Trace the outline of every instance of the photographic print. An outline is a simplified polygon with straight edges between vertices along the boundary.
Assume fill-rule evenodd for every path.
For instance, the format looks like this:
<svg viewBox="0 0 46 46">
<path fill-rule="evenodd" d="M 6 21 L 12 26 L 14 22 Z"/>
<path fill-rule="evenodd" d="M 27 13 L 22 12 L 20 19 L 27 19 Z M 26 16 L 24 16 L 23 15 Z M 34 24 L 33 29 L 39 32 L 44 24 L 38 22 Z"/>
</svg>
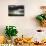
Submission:
<svg viewBox="0 0 46 46">
<path fill-rule="evenodd" d="M 24 5 L 8 5 L 8 16 L 24 16 Z"/>
</svg>

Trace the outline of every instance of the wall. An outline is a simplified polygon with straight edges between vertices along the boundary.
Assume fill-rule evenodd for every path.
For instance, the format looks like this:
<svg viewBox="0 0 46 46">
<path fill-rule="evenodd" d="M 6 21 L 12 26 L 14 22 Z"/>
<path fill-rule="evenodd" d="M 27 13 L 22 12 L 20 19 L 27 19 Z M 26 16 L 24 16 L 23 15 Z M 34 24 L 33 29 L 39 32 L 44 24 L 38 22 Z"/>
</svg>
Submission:
<svg viewBox="0 0 46 46">
<path fill-rule="evenodd" d="M 18 31 L 19 31 L 18 36 L 21 36 L 23 34 L 25 36 L 32 36 L 30 35 L 36 33 L 36 29 L 42 29 L 46 30 L 45 28 L 39 27 L 38 23 L 36 21 L 35 17 L 36 15 L 41 13 L 40 6 L 45 5 L 46 5 L 46 0 L 0 0 L 0 34 L 4 34 L 4 30 L 6 25 L 15 25 L 17 27 Z M 24 5 L 25 7 L 25 16 L 21 17 L 22 16 L 17 17 L 19 16 L 14 16 L 12 17 L 8 16 L 8 5 Z"/>
</svg>

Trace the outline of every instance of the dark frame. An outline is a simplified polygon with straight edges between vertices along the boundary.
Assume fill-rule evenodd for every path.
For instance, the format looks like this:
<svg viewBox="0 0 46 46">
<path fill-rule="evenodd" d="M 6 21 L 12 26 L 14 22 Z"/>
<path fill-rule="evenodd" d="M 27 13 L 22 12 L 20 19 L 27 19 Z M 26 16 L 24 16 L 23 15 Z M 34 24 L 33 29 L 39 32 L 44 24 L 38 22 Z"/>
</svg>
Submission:
<svg viewBox="0 0 46 46">
<path fill-rule="evenodd" d="M 24 5 L 8 5 L 8 16 L 24 16 Z"/>
</svg>

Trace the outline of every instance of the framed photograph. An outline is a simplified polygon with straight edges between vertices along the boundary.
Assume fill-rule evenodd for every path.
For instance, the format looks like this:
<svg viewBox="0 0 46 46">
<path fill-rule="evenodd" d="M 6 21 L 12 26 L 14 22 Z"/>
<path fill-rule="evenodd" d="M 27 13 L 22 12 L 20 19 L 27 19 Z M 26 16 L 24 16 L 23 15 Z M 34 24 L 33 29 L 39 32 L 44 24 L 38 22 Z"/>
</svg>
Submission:
<svg viewBox="0 0 46 46">
<path fill-rule="evenodd" d="M 8 5 L 8 16 L 24 16 L 24 5 Z"/>
</svg>

